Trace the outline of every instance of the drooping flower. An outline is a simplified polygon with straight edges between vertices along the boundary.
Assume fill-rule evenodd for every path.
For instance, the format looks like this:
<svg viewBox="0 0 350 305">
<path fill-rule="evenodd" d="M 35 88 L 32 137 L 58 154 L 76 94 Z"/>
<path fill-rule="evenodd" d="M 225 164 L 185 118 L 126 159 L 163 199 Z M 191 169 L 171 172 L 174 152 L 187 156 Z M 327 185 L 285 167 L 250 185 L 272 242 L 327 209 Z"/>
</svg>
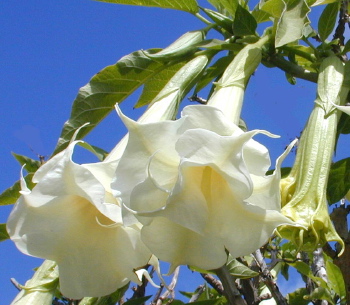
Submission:
<svg viewBox="0 0 350 305">
<path fill-rule="evenodd" d="M 279 182 L 280 178 L 279 169 L 285 154 L 278 159 L 275 173 L 270 176 L 264 176 L 270 165 L 268 150 L 262 145 L 251 139 L 257 132 L 272 136 L 269 132 L 257 130 L 245 133 L 233 123 L 215 106 L 185 106 L 180 120 L 145 124 L 138 123 L 126 117 L 118 111 L 129 132 L 128 144 L 117 168 L 115 182 L 111 185 L 115 193 L 120 197 L 126 208 L 124 222 L 132 221 L 128 214 L 132 212 L 143 225 L 141 232 L 143 241 L 157 257 L 172 264 L 172 269 L 181 264 L 193 265 L 205 269 L 213 269 L 221 267 L 226 261 L 226 249 L 235 257 L 248 254 L 260 247 L 267 241 L 278 225 L 293 223 L 280 213 Z"/>
<path fill-rule="evenodd" d="M 109 174 L 108 163 L 101 162 L 96 165 L 86 166 L 74 163 L 71 159 L 76 140 L 65 149 L 39 168 L 33 178 L 33 182 L 37 183 L 31 192 L 22 178 L 22 195 L 16 204 L 8 219 L 7 227 L 11 238 L 15 243 L 19 250 L 28 255 L 52 260 L 57 262 L 59 270 L 61 292 L 67 297 L 74 299 L 79 299 L 85 296 L 101 296 L 111 293 L 131 280 L 139 283 L 133 269 L 146 265 L 152 255 L 140 239 L 140 223 L 127 227 L 123 226 L 121 216 L 120 204 L 108 191 L 110 182 L 112 178 Z"/>
</svg>

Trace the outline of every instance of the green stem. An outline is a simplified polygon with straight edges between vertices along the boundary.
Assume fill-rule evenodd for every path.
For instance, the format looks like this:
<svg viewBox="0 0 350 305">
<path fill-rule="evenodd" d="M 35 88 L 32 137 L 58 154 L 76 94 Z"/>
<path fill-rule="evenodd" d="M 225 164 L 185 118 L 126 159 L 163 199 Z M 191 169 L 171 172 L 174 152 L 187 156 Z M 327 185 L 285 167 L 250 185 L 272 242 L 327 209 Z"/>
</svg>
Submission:
<svg viewBox="0 0 350 305">
<path fill-rule="evenodd" d="M 242 298 L 238 290 L 235 285 L 234 278 L 230 273 L 226 265 L 225 265 L 220 268 L 215 270 L 215 272 L 222 283 L 222 284 L 224 288 L 224 294 L 230 305 L 247 305 L 246 303 Z"/>
<path fill-rule="evenodd" d="M 317 83 L 317 77 L 318 77 L 317 73 L 310 72 L 299 66 L 291 62 L 286 60 L 281 56 L 275 55 L 265 58 L 265 62 L 267 62 L 271 63 L 279 68 L 295 77 Z"/>
</svg>

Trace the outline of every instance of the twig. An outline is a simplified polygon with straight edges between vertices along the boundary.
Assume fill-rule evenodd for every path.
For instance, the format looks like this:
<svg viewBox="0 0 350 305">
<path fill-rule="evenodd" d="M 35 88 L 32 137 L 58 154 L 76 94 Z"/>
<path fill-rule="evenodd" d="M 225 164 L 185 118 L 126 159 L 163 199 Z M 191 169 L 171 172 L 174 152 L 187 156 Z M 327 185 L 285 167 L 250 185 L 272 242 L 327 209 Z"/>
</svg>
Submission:
<svg viewBox="0 0 350 305">
<path fill-rule="evenodd" d="M 213 277 L 212 275 L 204 273 L 200 273 L 201 275 L 209 285 L 215 289 L 220 295 L 223 295 L 224 293 L 224 289 L 221 282 Z"/>
<path fill-rule="evenodd" d="M 272 276 L 269 269 L 268 268 L 261 252 L 260 249 L 256 251 L 255 251 L 253 255 L 256 261 L 260 268 L 262 274 L 262 278 L 264 282 L 270 291 L 277 304 L 282 305 L 288 305 L 287 301 L 286 300 L 281 293 Z"/>
<path fill-rule="evenodd" d="M 333 39 L 334 40 L 339 38 L 340 46 L 344 46 L 345 42 L 344 31 L 345 33 L 345 26 L 348 22 L 349 24 L 349 16 L 347 12 L 348 10 L 348 0 L 342 0 L 341 3 L 339 14 L 338 26 L 337 27 L 334 34 Z"/>
<path fill-rule="evenodd" d="M 197 301 L 202 294 L 205 290 L 206 289 L 205 285 L 201 285 L 199 286 L 198 286 L 196 290 L 195 291 L 195 292 L 190 299 L 189 302 L 190 303 Z"/>
<path fill-rule="evenodd" d="M 323 252 L 322 248 L 317 248 L 313 253 L 313 262 L 311 268 L 313 272 L 314 275 L 321 278 L 326 282 L 328 282 L 328 279 L 326 271 L 325 264 L 323 256 Z M 317 303 L 317 304 L 322 305 L 328 305 L 329 303 L 328 301 L 324 300 L 319 300 Z"/>
<path fill-rule="evenodd" d="M 155 303 L 157 305 L 162 305 L 164 300 L 170 297 L 171 295 L 171 299 L 174 299 L 174 290 L 178 280 L 180 267 L 179 266 L 175 269 L 174 274 L 172 280 L 169 286 L 168 287 L 169 289 L 164 292 L 161 296 L 159 296 Z"/>
</svg>

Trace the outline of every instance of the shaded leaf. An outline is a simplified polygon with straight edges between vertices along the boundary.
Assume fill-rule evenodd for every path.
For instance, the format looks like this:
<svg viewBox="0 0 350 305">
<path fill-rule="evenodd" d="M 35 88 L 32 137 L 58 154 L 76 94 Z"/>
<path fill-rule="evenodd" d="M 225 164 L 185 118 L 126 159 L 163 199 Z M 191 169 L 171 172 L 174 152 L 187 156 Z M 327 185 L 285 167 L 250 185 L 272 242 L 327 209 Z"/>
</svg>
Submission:
<svg viewBox="0 0 350 305">
<path fill-rule="evenodd" d="M 41 162 L 30 158 L 26 156 L 20 155 L 12 152 L 12 154 L 15 158 L 20 164 L 20 165 L 25 167 L 23 168 L 29 173 L 35 173 L 40 166 L 41 166 Z"/>
<path fill-rule="evenodd" d="M 0 195 L 0 205 L 7 205 L 14 204 L 20 196 L 19 192 L 21 189 L 20 185 L 20 181 L 18 181 L 14 183 L 14 185 L 7 189 L 2 193 Z M 33 173 L 28 173 L 24 178 L 26 182 L 29 189 L 32 189 L 35 185 L 36 184 L 32 182 Z"/>
<path fill-rule="evenodd" d="M 305 305 L 309 304 L 309 300 L 305 300 L 304 297 L 304 296 L 308 295 L 309 291 L 305 288 L 299 288 L 292 293 L 288 293 L 287 296 L 288 304 L 291 305 Z"/>
<path fill-rule="evenodd" d="M 151 298 L 152 295 L 148 295 L 150 296 L 146 296 L 139 298 L 131 299 L 123 303 L 123 305 L 140 305 L 147 301 L 147 300 Z"/>
<path fill-rule="evenodd" d="M 304 28 L 309 22 L 307 15 L 310 10 L 308 6 L 304 0 L 287 0 L 284 10 L 280 19 L 278 23 L 276 32 L 275 43 L 276 48 L 297 40 L 303 36 L 303 32 Z"/>
<path fill-rule="evenodd" d="M 222 74 L 233 59 L 233 55 L 227 55 L 229 56 L 222 57 L 217 60 L 214 64 L 205 70 L 197 84 L 194 93 L 196 94 L 202 89 L 208 85 L 212 80 L 218 77 Z"/>
<path fill-rule="evenodd" d="M 77 139 L 81 139 L 93 129 L 108 113 L 114 109 L 114 105 L 121 102 L 150 78 L 165 68 L 164 64 L 155 61 L 144 55 L 142 51 L 136 51 L 122 58 L 114 65 L 105 68 L 94 76 L 92 78 L 89 83 L 80 89 L 78 94 L 73 103 L 71 114 L 69 119 L 64 125 L 59 139 L 53 154 L 54 155 L 61 151 L 68 146 L 70 140 L 76 130 L 86 123 L 90 123 L 78 133 Z"/>
<path fill-rule="evenodd" d="M 128 5 L 143 6 L 155 7 L 166 8 L 181 10 L 194 14 L 198 12 L 199 10 L 197 2 L 194 0 L 94 0 L 97 1 L 111 3 Z"/>
<path fill-rule="evenodd" d="M 250 35 L 254 35 L 257 27 L 257 22 L 250 12 L 244 8 L 240 5 L 237 6 L 236 12 L 234 21 L 233 28 L 234 35 L 241 36 Z"/>
<path fill-rule="evenodd" d="M 230 257 L 228 262 L 226 264 L 231 275 L 232 275 L 238 278 L 245 279 L 255 277 L 259 275 L 260 274 L 252 270 L 248 267 L 241 263 L 237 260 Z"/>
<path fill-rule="evenodd" d="M 10 238 L 8 233 L 7 232 L 6 228 L 6 224 L 0 224 L 0 242 L 6 240 Z"/>
<path fill-rule="evenodd" d="M 219 298 L 215 299 L 211 299 L 199 301 L 188 303 L 186 304 L 197 305 L 214 305 L 222 303 L 223 299 L 222 298 Z"/>
<path fill-rule="evenodd" d="M 96 146 L 91 145 L 88 143 L 84 141 L 85 142 L 78 142 L 78 145 L 86 149 L 95 155 L 99 160 L 99 161 L 103 161 L 106 157 L 108 154 L 108 152 Z"/>
<path fill-rule="evenodd" d="M 335 2 L 337 3 L 331 3 L 326 6 L 321 15 L 318 21 L 318 30 L 319 36 L 322 41 L 325 41 L 332 32 L 334 28 L 339 9 L 339 2 Z"/>
<path fill-rule="evenodd" d="M 129 287 L 129 282 L 128 284 L 120 288 L 113 293 L 109 295 L 101 297 L 86 297 L 82 299 L 79 303 L 79 305 L 113 305 L 117 303 L 122 298 Z"/>
<path fill-rule="evenodd" d="M 329 177 L 327 188 L 327 198 L 330 204 L 336 203 L 343 198 L 350 188 L 350 158 L 346 158 L 339 161 L 333 164 L 332 164 L 330 172 Z"/>
</svg>

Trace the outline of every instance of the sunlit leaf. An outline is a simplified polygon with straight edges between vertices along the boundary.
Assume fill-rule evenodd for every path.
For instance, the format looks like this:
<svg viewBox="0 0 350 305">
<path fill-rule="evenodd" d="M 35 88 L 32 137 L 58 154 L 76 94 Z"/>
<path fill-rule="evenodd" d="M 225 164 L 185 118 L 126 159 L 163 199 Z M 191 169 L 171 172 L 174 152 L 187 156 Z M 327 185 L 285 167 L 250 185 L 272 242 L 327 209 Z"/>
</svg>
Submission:
<svg viewBox="0 0 350 305">
<path fill-rule="evenodd" d="M 167 8 L 181 10 L 192 13 L 197 13 L 199 9 L 198 6 L 197 2 L 194 0 L 94 0 L 96 1 L 127 5 L 144 6 L 154 7 Z"/>
<path fill-rule="evenodd" d="M 339 296 L 341 300 L 341 304 L 346 304 L 346 289 L 344 279 L 341 271 L 338 266 L 335 265 L 330 258 L 326 256 L 326 269 L 328 281 L 328 283 L 331 289 L 333 289 L 335 293 Z"/>
<path fill-rule="evenodd" d="M 233 20 L 222 14 L 216 11 L 211 10 L 209 9 L 203 8 L 203 11 L 218 25 L 227 31 L 227 32 L 232 33 L 233 27 Z"/>
<path fill-rule="evenodd" d="M 271 16 L 275 18 L 280 18 L 285 7 L 285 4 L 283 0 L 267 0 L 269 1 L 265 1 L 259 5 L 261 10 L 267 13 Z"/>
<path fill-rule="evenodd" d="M 287 0 L 286 3 L 285 8 L 279 21 L 277 27 L 275 41 L 275 46 L 280 47 L 291 42 L 295 41 L 299 39 L 303 36 L 303 30 L 305 25 L 309 23 L 307 16 L 310 10 L 308 6 L 304 0 Z"/>
<path fill-rule="evenodd" d="M 0 242 L 6 240 L 10 238 L 8 233 L 7 232 L 6 228 L 6 224 L 0 224 Z"/>
<path fill-rule="evenodd" d="M 250 35 L 254 35 L 257 27 L 257 23 L 255 19 L 249 11 L 242 7 L 242 6 L 238 5 L 235 16 L 233 27 L 233 31 L 235 35 L 240 36 Z"/>
<path fill-rule="evenodd" d="M 332 164 L 330 172 L 329 177 L 327 188 L 327 197 L 330 204 L 336 203 L 345 196 L 345 194 L 349 191 L 350 187 L 350 158 L 346 158 L 339 161 L 333 164 Z"/>
<path fill-rule="evenodd" d="M 161 72 L 156 74 L 145 83 L 142 93 L 140 97 L 134 107 L 137 108 L 147 105 L 157 96 L 159 92 L 168 82 L 174 75 L 180 69 L 187 63 L 184 61 L 174 65 L 172 65 L 166 68 L 162 71 Z"/>
<path fill-rule="evenodd" d="M 166 65 L 155 61 L 149 58 L 141 51 L 137 51 L 122 58 L 114 65 L 105 68 L 94 76 L 92 78 L 88 84 L 81 88 L 73 104 L 71 114 L 69 119 L 64 125 L 53 155 L 66 148 L 75 131 L 83 125 L 88 122 L 90 123 L 78 133 L 77 139 L 81 139 L 87 134 L 105 117 L 113 110 L 116 103 L 120 103 L 139 87 L 149 79 L 166 67 Z"/>
<path fill-rule="evenodd" d="M 331 3 L 326 6 L 321 15 L 318 22 L 318 31 L 321 41 L 325 41 L 332 32 L 334 28 L 339 9 L 339 2 L 335 2 L 337 3 Z"/>
</svg>

